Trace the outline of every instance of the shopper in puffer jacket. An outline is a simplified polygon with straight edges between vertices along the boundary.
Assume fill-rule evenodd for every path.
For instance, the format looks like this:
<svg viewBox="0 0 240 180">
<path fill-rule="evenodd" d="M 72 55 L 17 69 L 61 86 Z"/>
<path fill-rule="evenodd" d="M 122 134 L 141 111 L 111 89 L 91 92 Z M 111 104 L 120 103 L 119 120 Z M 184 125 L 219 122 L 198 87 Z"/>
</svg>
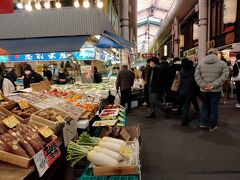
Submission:
<svg viewBox="0 0 240 180">
<path fill-rule="evenodd" d="M 233 77 L 237 77 L 240 72 L 239 73 L 240 63 L 240 54 L 237 54 L 236 56 L 237 62 L 234 64 L 233 69 Z M 236 107 L 239 108 L 240 108 L 240 81 L 235 81 L 236 89 L 237 102 Z"/>
<path fill-rule="evenodd" d="M 205 59 L 197 66 L 195 74 L 195 79 L 197 83 L 200 87 L 200 89 L 202 93 L 202 98 L 203 102 L 201 114 L 201 122 L 200 126 L 201 128 L 205 128 L 209 127 L 209 131 L 215 131 L 217 128 L 219 105 L 223 88 L 222 87 L 224 83 L 227 79 L 229 75 L 229 70 L 226 63 L 220 60 L 216 54 L 210 54 L 205 57 Z"/>
</svg>

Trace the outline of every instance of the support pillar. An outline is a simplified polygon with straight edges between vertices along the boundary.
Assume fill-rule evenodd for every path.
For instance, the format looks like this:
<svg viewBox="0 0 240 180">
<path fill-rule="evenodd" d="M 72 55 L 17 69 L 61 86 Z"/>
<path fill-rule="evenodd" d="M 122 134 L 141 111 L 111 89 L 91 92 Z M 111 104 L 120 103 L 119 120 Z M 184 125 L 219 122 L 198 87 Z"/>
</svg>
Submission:
<svg viewBox="0 0 240 180">
<path fill-rule="evenodd" d="M 205 58 L 207 50 L 207 30 L 208 18 L 207 14 L 208 8 L 208 1 L 206 0 L 199 0 L 199 38 L 198 55 L 198 62 L 200 62 Z"/>
<path fill-rule="evenodd" d="M 120 3 L 120 23 L 121 33 L 123 38 L 129 41 L 129 0 L 121 0 Z M 125 50 L 122 50 L 122 62 L 120 63 L 124 64 L 128 64 L 130 68 L 129 57 L 129 53 L 127 49 L 123 49 Z"/>
</svg>

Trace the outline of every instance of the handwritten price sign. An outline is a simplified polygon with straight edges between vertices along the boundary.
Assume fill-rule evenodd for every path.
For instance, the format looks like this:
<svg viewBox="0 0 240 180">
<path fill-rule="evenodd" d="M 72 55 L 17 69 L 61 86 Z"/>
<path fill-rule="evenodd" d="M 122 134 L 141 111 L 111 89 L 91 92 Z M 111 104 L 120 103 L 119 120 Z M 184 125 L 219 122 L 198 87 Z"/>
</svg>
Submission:
<svg viewBox="0 0 240 180">
<path fill-rule="evenodd" d="M 39 177 L 43 176 L 44 174 L 55 161 L 60 157 L 61 153 L 59 146 L 56 141 L 52 141 L 52 142 L 46 145 L 43 150 L 39 151 L 34 157 L 34 161 L 36 166 L 39 173 Z"/>
</svg>

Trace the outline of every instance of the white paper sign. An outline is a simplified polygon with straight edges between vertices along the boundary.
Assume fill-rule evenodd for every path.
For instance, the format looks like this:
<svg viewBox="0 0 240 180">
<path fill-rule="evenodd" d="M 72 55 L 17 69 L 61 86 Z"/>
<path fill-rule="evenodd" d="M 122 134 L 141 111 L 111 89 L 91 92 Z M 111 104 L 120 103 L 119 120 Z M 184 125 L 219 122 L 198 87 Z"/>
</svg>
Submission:
<svg viewBox="0 0 240 180">
<path fill-rule="evenodd" d="M 67 123 L 63 129 L 63 133 L 64 145 L 67 146 L 70 141 L 75 137 L 78 135 L 77 130 L 77 125 L 76 127 L 77 122 L 76 120 L 72 120 L 69 124 Z"/>
<path fill-rule="evenodd" d="M 48 163 L 48 159 L 44 156 L 43 150 L 39 151 L 34 157 L 34 161 L 36 166 L 39 173 L 39 177 L 43 176 L 46 171 L 47 171 L 49 167 Z"/>
</svg>

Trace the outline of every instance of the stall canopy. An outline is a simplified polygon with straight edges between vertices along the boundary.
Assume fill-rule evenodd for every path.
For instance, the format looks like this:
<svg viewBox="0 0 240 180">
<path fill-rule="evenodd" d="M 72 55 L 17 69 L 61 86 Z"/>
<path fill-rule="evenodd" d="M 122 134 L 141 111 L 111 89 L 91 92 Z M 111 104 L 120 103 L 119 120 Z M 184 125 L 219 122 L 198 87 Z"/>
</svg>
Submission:
<svg viewBox="0 0 240 180">
<path fill-rule="evenodd" d="M 131 43 L 123 38 L 107 31 L 104 31 L 101 36 L 98 42 L 97 47 L 100 48 L 109 48 L 124 49 L 124 48 L 131 49 Z"/>
<path fill-rule="evenodd" d="M 66 52 L 79 51 L 80 49 L 84 44 L 89 36 L 83 36 L 85 35 L 81 36 L 76 36 L 58 37 L 54 37 L 34 38 L 28 39 L 0 40 L 0 47 L 8 52 L 8 54 L 21 54 L 34 53 L 55 52 L 62 52 L 62 51 Z"/>
</svg>

